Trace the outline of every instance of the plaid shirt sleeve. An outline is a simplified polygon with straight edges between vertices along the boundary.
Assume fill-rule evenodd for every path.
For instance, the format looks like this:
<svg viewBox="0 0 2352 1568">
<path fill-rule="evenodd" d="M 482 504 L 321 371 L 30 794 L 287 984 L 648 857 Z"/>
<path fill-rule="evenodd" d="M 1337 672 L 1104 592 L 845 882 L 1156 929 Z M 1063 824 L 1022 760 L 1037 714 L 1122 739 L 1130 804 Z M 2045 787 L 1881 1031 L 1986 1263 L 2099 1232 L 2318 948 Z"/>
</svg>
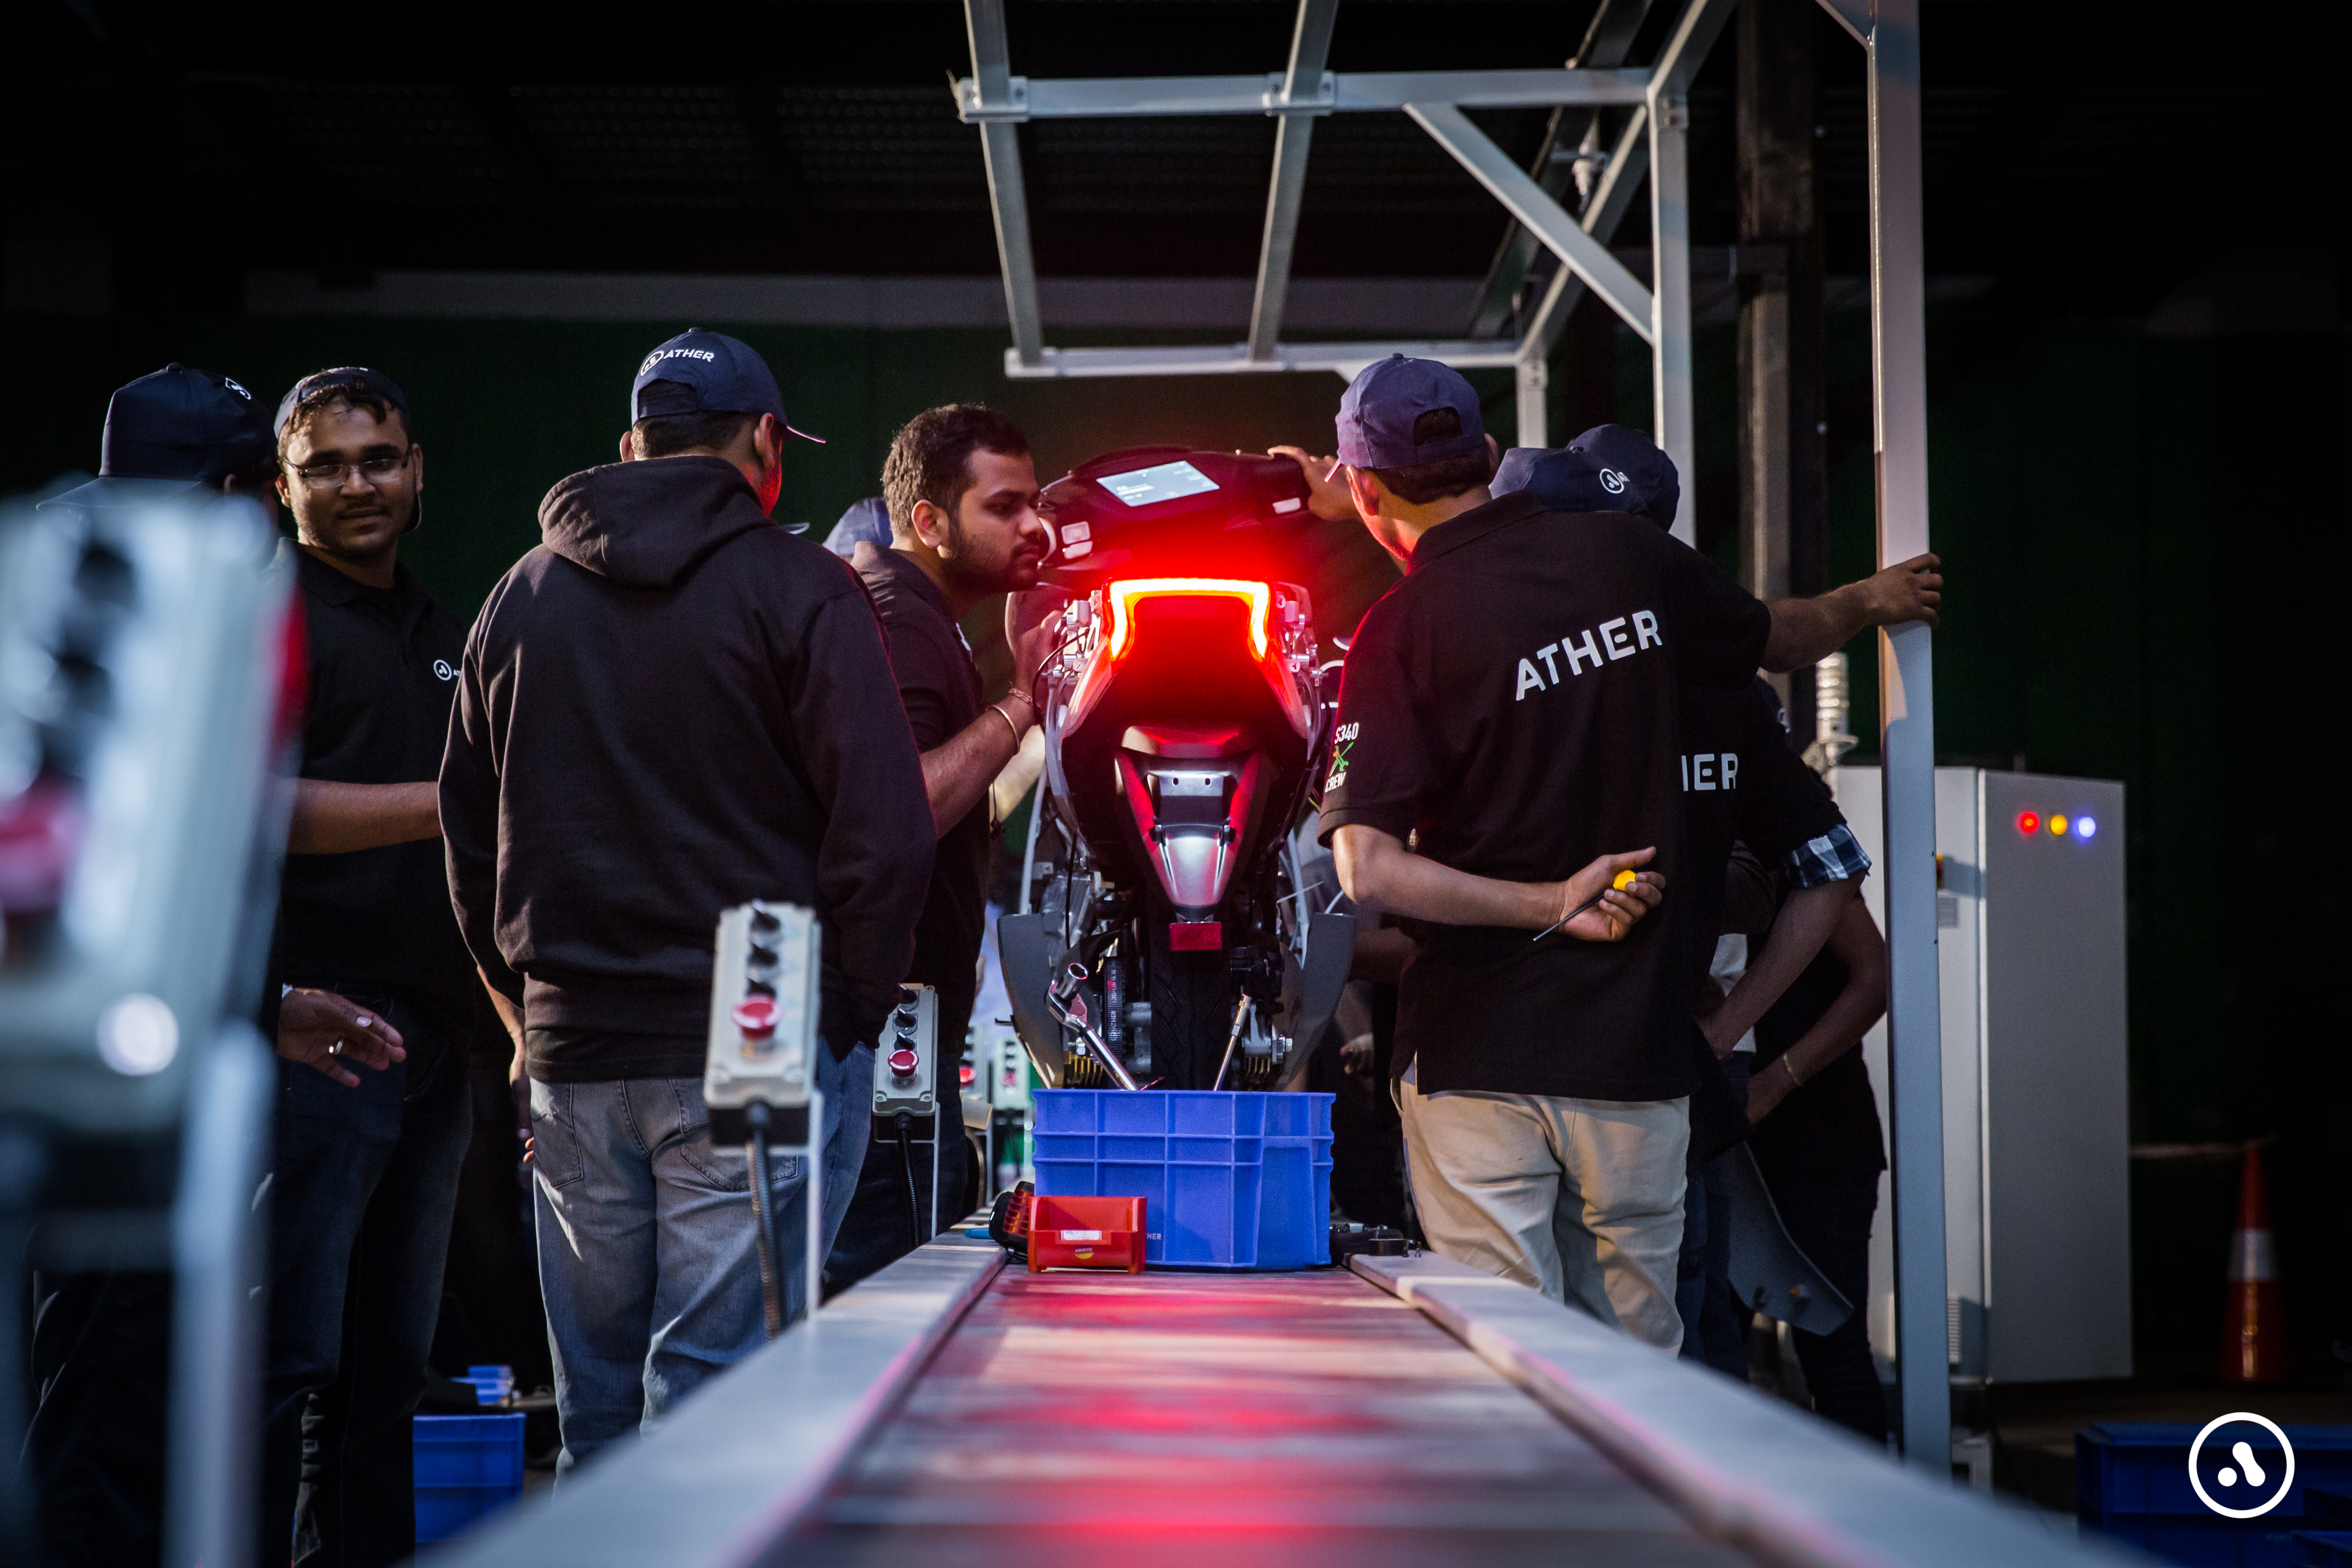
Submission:
<svg viewBox="0 0 2352 1568">
<path fill-rule="evenodd" d="M 1870 858 L 1843 823 L 1840 823 L 1823 835 L 1804 843 L 1786 854 L 1784 865 L 1793 885 L 1801 889 L 1818 887 L 1837 880 L 1861 877 L 1872 867 Z"/>
</svg>

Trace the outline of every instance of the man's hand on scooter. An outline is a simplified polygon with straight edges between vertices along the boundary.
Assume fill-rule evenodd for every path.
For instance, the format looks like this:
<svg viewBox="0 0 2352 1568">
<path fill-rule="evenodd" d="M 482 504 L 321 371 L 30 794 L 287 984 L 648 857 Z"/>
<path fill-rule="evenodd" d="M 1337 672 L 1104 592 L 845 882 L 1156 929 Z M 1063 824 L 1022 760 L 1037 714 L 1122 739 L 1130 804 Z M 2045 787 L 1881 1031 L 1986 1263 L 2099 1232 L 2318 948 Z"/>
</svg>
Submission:
<svg viewBox="0 0 2352 1568">
<path fill-rule="evenodd" d="M 1062 589 L 1044 586 L 1006 595 L 1004 633 L 1013 663 L 1013 689 L 1034 706 L 1036 675 L 1043 663 L 1054 653 L 1060 632 L 1059 616 L 1071 596 Z"/>
<path fill-rule="evenodd" d="M 1358 521 L 1360 517 L 1349 489 L 1342 466 L 1337 457 L 1316 457 L 1295 446 L 1277 446 L 1268 449 L 1267 456 L 1287 458 L 1298 464 L 1309 485 L 1308 510 L 1317 518 L 1329 521 Z"/>
</svg>

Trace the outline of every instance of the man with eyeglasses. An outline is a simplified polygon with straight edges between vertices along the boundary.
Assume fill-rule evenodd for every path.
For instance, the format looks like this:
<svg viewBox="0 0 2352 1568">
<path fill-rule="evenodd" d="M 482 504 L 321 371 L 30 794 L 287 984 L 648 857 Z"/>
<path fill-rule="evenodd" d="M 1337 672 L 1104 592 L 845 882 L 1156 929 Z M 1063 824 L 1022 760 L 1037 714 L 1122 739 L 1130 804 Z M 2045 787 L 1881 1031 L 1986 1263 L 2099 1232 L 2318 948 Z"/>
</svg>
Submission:
<svg viewBox="0 0 2352 1568">
<path fill-rule="evenodd" d="M 362 1567 L 404 1561 L 415 1552 L 411 1429 L 436 1320 L 461 1163 L 471 1133 L 467 1043 L 502 1038 L 455 922 L 443 874 L 436 781 L 467 632 L 398 562 L 399 541 L 419 523 L 425 462 L 404 393 L 382 372 L 348 366 L 310 374 L 287 394 L 277 413 L 278 493 L 295 518 L 294 554 L 307 622 L 310 697 L 281 890 L 278 953 L 289 996 L 314 989 L 344 996 L 363 1009 L 362 1025 L 304 1060 L 281 1057 L 276 1111 L 259 1560 Z"/>
</svg>

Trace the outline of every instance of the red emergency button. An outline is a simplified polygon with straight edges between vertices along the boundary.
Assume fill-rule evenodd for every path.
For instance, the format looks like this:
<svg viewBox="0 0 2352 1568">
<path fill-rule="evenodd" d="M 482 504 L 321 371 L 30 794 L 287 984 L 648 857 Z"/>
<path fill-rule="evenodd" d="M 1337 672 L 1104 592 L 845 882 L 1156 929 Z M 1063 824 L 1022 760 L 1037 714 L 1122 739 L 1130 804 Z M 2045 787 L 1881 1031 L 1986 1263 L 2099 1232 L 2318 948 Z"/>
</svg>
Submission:
<svg viewBox="0 0 2352 1568">
<path fill-rule="evenodd" d="M 778 1022 L 777 1004 L 772 996 L 751 995 L 738 1003 L 732 1010 L 730 1016 L 742 1034 L 749 1039 L 762 1040 L 771 1037 L 775 1032 Z"/>
<path fill-rule="evenodd" d="M 893 1077 L 899 1079 L 911 1079 L 916 1073 L 919 1063 L 917 1053 L 912 1049 L 902 1047 L 891 1052 L 887 1058 L 887 1066 Z"/>
</svg>

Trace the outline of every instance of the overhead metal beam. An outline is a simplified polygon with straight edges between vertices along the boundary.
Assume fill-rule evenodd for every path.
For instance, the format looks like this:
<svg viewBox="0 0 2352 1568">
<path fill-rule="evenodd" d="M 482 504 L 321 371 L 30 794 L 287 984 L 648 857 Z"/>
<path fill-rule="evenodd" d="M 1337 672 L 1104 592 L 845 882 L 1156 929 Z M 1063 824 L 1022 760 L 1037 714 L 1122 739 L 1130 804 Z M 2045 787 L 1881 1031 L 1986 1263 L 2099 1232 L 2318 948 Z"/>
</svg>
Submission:
<svg viewBox="0 0 2352 1568">
<path fill-rule="evenodd" d="M 1505 233 L 1474 309 L 1468 332 L 1475 337 L 1496 335 L 1505 329 L 1541 246 L 1523 226 L 1513 223 Z M 1530 173 L 1555 199 L 1563 196 L 1571 183 L 1589 193 L 1594 183 L 1578 179 L 1576 159 L 1588 149 L 1596 152 L 1601 113 L 1565 105 L 1551 115 L 1543 149 Z M 1654 0 L 1602 0 L 1576 54 L 1567 62 L 1570 68 L 1612 68 L 1622 67 Z"/>
<path fill-rule="evenodd" d="M 1315 114 L 1296 110 L 1313 108 L 1318 102 L 1339 0 L 1300 0 L 1288 67 L 1283 81 L 1273 173 L 1261 247 L 1248 343 L 1253 359 L 1269 359 L 1279 341 Z"/>
<path fill-rule="evenodd" d="M 1612 241 L 1650 166 L 1647 110 L 1636 110 L 1626 125 L 1580 221 L 1580 226 L 1604 247 Z M 1584 283 L 1570 268 L 1563 266 L 1554 274 L 1540 302 L 1528 319 L 1517 349 L 1523 365 L 1546 365 L 1571 311 L 1586 293 Z M 1526 447 L 1548 447 L 1547 413 L 1541 402 L 1529 399 L 1529 390 L 1540 391 L 1549 380 L 1532 382 L 1524 375 L 1520 381 L 1519 444 Z"/>
<path fill-rule="evenodd" d="M 1003 98 L 986 95 L 967 77 L 954 82 L 959 114 L 967 123 L 1038 119 L 1242 114 L 1311 114 L 1401 110 L 1414 101 L 1454 103 L 1468 108 L 1549 107 L 1561 104 L 1630 105 L 1644 101 L 1650 73 L 1645 70 L 1535 69 L 1483 71 L 1319 74 L 1310 93 L 1304 82 L 1295 98 L 1286 96 L 1284 72 L 1258 76 L 1062 79 L 1008 78 Z"/>
<path fill-rule="evenodd" d="M 1629 270 L 1561 208 L 1525 171 L 1470 121 L 1458 106 L 1447 103 L 1411 103 L 1403 110 L 1586 283 L 1589 288 L 1648 341 L 1654 336 L 1652 296 Z"/>
<path fill-rule="evenodd" d="M 1016 117 L 993 112 L 1012 103 L 1012 82 L 1002 0 L 965 0 L 967 29 L 975 75 L 959 83 L 960 100 L 966 88 L 982 121 L 983 155 L 1015 353 L 1024 363 L 1034 364 L 1043 352 L 1042 326 L 1025 193 L 1018 145 Z"/>
<path fill-rule="evenodd" d="M 1350 379 L 1365 366 L 1394 354 L 1438 360 L 1459 368 L 1502 368 L 1517 363 L 1516 343 L 1488 341 L 1391 341 L 1275 344 L 1269 357 L 1255 357 L 1249 344 L 1045 349 L 1038 363 L 1024 363 L 1015 351 L 1007 351 L 1003 370 L 1010 380 L 1149 375 L 1189 375 L 1318 371 Z"/>
</svg>

